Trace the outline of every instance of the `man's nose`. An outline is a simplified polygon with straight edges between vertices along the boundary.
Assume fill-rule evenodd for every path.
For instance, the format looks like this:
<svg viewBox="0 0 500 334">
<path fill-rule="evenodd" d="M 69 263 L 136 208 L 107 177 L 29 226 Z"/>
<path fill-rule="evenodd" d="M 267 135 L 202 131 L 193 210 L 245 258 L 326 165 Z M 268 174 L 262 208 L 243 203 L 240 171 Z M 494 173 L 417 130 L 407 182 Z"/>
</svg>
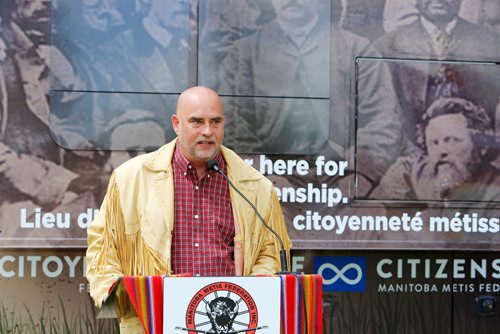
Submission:
<svg viewBox="0 0 500 334">
<path fill-rule="evenodd" d="M 443 158 L 447 156 L 448 156 L 449 152 L 449 146 L 442 142 L 441 143 L 437 145 L 437 150 L 439 154 L 440 157 Z"/>
<path fill-rule="evenodd" d="M 212 134 L 212 130 L 213 132 L 210 122 L 207 122 L 207 123 L 203 125 L 202 132 L 203 135 L 206 136 L 211 136 Z"/>
<path fill-rule="evenodd" d="M 442 159 L 447 157 L 448 156 L 448 152 L 440 152 L 440 158 Z"/>
</svg>

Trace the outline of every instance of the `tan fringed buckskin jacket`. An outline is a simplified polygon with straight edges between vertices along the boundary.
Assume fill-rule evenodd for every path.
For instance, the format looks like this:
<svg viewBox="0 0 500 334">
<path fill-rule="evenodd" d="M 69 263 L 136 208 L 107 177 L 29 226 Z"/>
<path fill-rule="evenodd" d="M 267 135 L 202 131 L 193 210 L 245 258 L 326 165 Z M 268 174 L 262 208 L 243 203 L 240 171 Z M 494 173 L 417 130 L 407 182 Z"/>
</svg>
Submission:
<svg viewBox="0 0 500 334">
<path fill-rule="evenodd" d="M 118 277 L 126 275 L 161 275 L 170 274 L 171 235 L 174 222 L 174 186 L 171 163 L 176 139 L 156 151 L 136 157 L 119 166 L 111 176 L 107 192 L 98 215 L 88 228 L 88 247 L 86 255 L 87 277 L 90 284 L 90 294 L 99 308 L 108 295 L 109 290 Z M 234 189 L 230 188 L 230 192 L 235 224 L 235 262 L 237 275 L 272 274 L 280 271 L 279 252 L 280 246 L 274 235 L 267 230 L 251 208 Z M 227 173 L 229 178 L 241 192 L 247 196 L 265 220 L 282 238 L 289 257 L 291 243 L 287 234 L 281 207 L 272 183 L 245 162 L 234 152 L 222 146 L 222 153 L 227 165 Z M 141 332 L 140 324 L 122 289 L 117 296 L 117 311 L 121 319 L 121 333 L 130 333 Z"/>
</svg>

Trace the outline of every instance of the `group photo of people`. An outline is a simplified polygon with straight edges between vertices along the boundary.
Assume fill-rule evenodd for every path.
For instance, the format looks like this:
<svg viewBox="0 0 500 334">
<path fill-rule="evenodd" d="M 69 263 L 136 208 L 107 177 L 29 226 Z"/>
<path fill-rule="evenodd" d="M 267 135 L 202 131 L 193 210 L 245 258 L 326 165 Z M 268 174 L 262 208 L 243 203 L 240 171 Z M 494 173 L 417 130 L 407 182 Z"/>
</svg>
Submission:
<svg viewBox="0 0 500 334">
<path fill-rule="evenodd" d="M 176 0 L 167 5 L 160 1 L 33 1 L 9 0 L 1 15 L 2 34 L 0 39 L 2 128 L 2 176 L 9 190 L 2 193 L 0 216 L 11 225 L 18 225 L 19 209 L 33 212 L 38 207 L 48 211 L 80 212 L 97 207 L 104 193 L 109 173 L 122 162 L 138 153 L 154 150 L 175 136 L 168 119 L 175 112 L 178 95 L 190 86 L 203 85 L 217 91 L 225 104 L 227 125 L 224 145 L 249 158 L 257 158 L 259 154 L 269 154 L 277 158 L 296 158 L 311 161 L 320 155 L 330 160 L 347 160 L 350 172 L 343 178 L 316 179 L 295 175 L 273 179 L 276 185 L 296 187 L 312 182 L 333 184 L 354 200 L 423 202 L 428 201 L 495 202 L 498 181 L 494 176 L 498 167 L 499 87 L 497 66 L 499 47 L 498 7 L 489 1 L 472 0 L 424 1 L 321 1 L 201 1 L 196 9 L 189 1 Z M 460 138 L 436 126 L 426 128 L 448 114 L 463 117 L 470 136 Z M 28 178 L 23 171 L 29 165 L 31 171 Z M 436 105 L 446 106 L 436 114 Z M 470 109 L 482 112 L 464 112 Z"/>
<path fill-rule="evenodd" d="M 98 307 L 103 305 L 117 277 L 125 275 L 189 275 L 214 276 L 271 275 L 292 265 L 293 250 L 368 249 L 499 249 L 498 223 L 489 223 L 487 233 L 446 231 L 436 234 L 425 225 L 431 217 L 449 219 L 466 215 L 495 220 L 500 203 L 500 5 L 498 0 L 10 0 L 2 0 L 0 17 L 0 246 L 5 249 L 52 248 L 85 249 L 85 277 L 89 282 L 88 291 Z M 339 225 L 353 217 L 401 217 L 406 214 L 423 220 L 423 231 L 358 229 L 354 225 L 339 232 Z M 141 326 L 132 306 L 123 304 L 121 330 L 132 333 Z M 326 174 L 326 165 L 345 166 L 343 170 Z M 280 189 L 297 196 L 281 202 Z M 334 205 L 323 197 L 333 193 L 339 196 Z M 249 197 L 250 207 L 240 195 Z"/>
</svg>

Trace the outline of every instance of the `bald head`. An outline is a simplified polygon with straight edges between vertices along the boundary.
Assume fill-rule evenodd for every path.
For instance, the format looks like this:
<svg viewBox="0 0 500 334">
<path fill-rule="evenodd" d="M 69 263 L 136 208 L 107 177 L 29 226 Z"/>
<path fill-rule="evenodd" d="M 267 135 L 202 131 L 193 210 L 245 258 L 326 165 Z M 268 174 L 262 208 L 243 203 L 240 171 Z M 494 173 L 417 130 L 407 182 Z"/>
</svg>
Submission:
<svg viewBox="0 0 500 334">
<path fill-rule="evenodd" d="M 187 89 L 181 93 L 178 100 L 176 114 L 177 112 L 177 116 L 185 110 L 193 107 L 194 106 L 199 106 L 204 105 L 208 107 L 215 107 L 219 108 L 223 111 L 223 106 L 219 96 L 216 92 L 211 89 L 207 87 L 201 86 L 196 86 Z"/>
<path fill-rule="evenodd" d="M 172 117 L 172 123 L 174 130 L 178 136 L 179 144 L 182 153 L 186 159 L 198 169 L 203 170 L 206 166 L 208 160 L 213 159 L 220 150 L 224 133 L 224 111 L 222 102 L 218 94 L 210 88 L 198 86 L 187 89 L 179 96 L 176 113 Z"/>
</svg>

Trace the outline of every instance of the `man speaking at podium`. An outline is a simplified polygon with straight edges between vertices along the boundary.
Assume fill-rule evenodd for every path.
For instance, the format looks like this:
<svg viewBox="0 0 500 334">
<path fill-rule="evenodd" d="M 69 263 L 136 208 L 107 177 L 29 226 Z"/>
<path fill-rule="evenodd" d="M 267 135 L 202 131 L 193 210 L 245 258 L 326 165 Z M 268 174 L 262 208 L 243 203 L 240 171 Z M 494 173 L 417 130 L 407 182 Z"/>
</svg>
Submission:
<svg viewBox="0 0 500 334">
<path fill-rule="evenodd" d="M 88 228 L 87 275 L 90 285 L 90 293 L 97 306 L 101 306 L 114 282 L 121 276 L 131 276 L 188 274 L 206 276 L 224 276 L 270 274 L 280 271 L 280 244 L 260 220 L 250 205 L 230 186 L 221 173 L 208 168 L 208 160 L 215 160 L 220 170 L 226 174 L 232 182 L 254 205 L 266 222 L 283 240 L 284 247 L 288 253 L 291 245 L 287 234 L 281 207 L 271 182 L 246 163 L 235 153 L 222 145 L 224 133 L 224 111 L 221 99 L 215 91 L 205 87 L 192 87 L 183 92 L 178 99 L 176 114 L 172 116 L 172 125 L 178 137 L 171 142 L 150 153 L 135 157 L 116 168 L 111 176 L 107 192 L 97 217 Z M 142 332 L 142 327 L 125 294 L 118 291 L 117 308 L 120 318 L 120 331 L 129 333 Z"/>
</svg>

